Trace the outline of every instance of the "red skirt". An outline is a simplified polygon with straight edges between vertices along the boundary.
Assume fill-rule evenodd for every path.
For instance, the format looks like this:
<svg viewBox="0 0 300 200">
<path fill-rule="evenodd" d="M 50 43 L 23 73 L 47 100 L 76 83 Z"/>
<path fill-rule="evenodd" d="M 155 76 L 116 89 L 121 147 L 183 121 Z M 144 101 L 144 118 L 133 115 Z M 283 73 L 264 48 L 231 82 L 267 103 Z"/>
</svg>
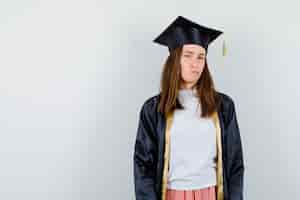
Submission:
<svg viewBox="0 0 300 200">
<path fill-rule="evenodd" d="M 166 196 L 166 200 L 216 200 L 216 186 L 210 186 L 205 188 L 193 190 L 181 190 L 171 189 L 167 188 Z"/>
</svg>

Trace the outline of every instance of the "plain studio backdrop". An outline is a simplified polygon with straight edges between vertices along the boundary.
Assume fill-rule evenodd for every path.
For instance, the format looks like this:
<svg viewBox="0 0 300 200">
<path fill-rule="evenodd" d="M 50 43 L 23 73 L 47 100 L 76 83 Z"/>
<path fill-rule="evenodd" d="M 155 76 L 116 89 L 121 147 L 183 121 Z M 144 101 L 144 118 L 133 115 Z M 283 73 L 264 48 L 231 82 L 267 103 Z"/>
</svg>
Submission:
<svg viewBox="0 0 300 200">
<path fill-rule="evenodd" d="M 300 198 L 299 146 L 299 105 L 300 41 L 299 2 L 290 0 L 284 1 L 183 1 L 159 0 L 145 1 L 136 0 L 126 1 L 66 0 L 1 0 L 0 5 L 0 194 L 0 199 L 11 200 L 59 200 L 134 199 L 133 164 L 133 151 L 137 128 L 138 116 L 141 106 L 146 99 L 158 93 L 162 66 L 168 54 L 167 48 L 151 42 L 163 29 L 180 14 L 201 24 L 225 31 L 225 35 L 221 35 L 208 49 L 208 61 L 217 89 L 231 96 L 235 102 L 244 151 L 245 173 L 245 199 L 273 199 L 280 200 Z M 228 57 L 222 57 L 222 42 L 225 37 L 228 50 Z"/>
</svg>

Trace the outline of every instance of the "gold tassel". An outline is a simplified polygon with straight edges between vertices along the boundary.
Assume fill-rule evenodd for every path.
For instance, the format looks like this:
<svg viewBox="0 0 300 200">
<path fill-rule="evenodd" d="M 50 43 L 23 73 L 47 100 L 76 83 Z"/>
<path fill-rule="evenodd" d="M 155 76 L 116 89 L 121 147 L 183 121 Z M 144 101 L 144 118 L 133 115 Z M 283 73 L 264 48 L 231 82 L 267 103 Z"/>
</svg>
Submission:
<svg viewBox="0 0 300 200">
<path fill-rule="evenodd" d="M 222 55 L 225 56 L 227 55 L 227 47 L 225 42 L 225 38 L 224 36 L 223 42 L 222 51 Z"/>
</svg>

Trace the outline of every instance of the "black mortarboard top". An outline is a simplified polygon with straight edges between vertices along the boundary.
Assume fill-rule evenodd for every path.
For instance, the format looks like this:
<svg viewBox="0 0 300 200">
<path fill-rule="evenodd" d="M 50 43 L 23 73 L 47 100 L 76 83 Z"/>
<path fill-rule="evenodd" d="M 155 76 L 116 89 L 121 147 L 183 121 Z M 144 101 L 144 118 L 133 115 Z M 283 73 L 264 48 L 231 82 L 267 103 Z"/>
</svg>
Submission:
<svg viewBox="0 0 300 200">
<path fill-rule="evenodd" d="M 207 50 L 210 43 L 216 39 L 219 35 L 224 32 L 218 30 L 207 27 L 196 23 L 188 19 L 181 16 L 179 16 L 157 37 L 152 41 L 168 47 L 170 51 L 174 49 L 179 46 L 186 44 L 197 44 L 203 47 Z M 223 46 L 223 55 L 227 54 L 226 53 L 225 40 Z"/>
</svg>

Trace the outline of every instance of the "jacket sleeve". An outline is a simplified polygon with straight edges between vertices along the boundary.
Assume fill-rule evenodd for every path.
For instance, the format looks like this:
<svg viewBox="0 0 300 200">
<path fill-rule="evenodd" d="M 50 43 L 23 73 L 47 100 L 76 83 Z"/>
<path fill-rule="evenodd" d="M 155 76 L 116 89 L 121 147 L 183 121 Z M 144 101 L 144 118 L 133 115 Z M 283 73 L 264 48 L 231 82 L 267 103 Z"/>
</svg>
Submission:
<svg viewBox="0 0 300 200">
<path fill-rule="evenodd" d="M 156 167 L 157 144 L 155 139 L 155 127 L 153 122 L 153 118 L 151 118 L 150 111 L 144 104 L 140 112 L 138 125 L 135 143 L 134 150 L 134 178 L 135 192 L 136 200 L 157 200 L 158 196 L 155 187 Z"/>
<path fill-rule="evenodd" d="M 229 113 L 229 119 L 227 129 L 227 133 L 231 138 L 229 146 L 230 150 L 230 154 L 229 154 L 231 162 L 230 161 L 231 165 L 229 167 L 228 187 L 229 191 L 229 200 L 243 200 L 243 191 L 244 167 L 243 154 L 241 138 L 235 108 L 234 102 L 232 100 Z"/>
</svg>

